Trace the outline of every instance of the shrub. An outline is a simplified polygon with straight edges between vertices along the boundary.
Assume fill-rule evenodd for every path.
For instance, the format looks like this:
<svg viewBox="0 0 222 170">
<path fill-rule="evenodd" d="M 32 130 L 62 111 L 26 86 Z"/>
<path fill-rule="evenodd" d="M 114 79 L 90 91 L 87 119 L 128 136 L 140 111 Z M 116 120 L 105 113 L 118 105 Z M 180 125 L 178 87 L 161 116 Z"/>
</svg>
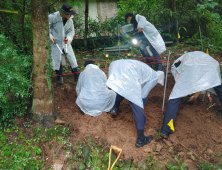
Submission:
<svg viewBox="0 0 222 170">
<path fill-rule="evenodd" d="M 32 87 L 32 83 L 30 79 L 30 75 L 32 63 L 31 64 L 32 58 L 31 56 L 23 55 L 18 55 L 17 51 L 14 48 L 12 43 L 8 41 L 8 40 L 3 34 L 1 35 L 0 36 L 0 66 L 1 64 L 0 71 L 0 111 L 1 115 L 0 118 L 0 122 L 7 121 L 14 115 L 16 115 L 20 116 L 24 114 L 26 112 L 28 100 L 30 97 L 29 89 Z"/>
</svg>

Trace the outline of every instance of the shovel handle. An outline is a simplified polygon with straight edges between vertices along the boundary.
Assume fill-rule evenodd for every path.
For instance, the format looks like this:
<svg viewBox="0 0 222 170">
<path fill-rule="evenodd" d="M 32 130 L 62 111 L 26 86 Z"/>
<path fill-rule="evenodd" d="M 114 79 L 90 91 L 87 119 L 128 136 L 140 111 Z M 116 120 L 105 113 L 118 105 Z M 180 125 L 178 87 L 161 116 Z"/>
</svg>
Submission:
<svg viewBox="0 0 222 170">
<path fill-rule="evenodd" d="M 118 160 L 122 152 L 122 149 L 117 147 L 113 145 L 111 145 L 110 150 L 109 157 L 109 161 L 108 170 L 112 170 L 114 166 Z M 111 161 L 111 157 L 112 149 L 119 152 L 118 156 L 112 165 L 110 169 Z"/>
<path fill-rule="evenodd" d="M 59 46 L 57 45 L 59 44 L 55 44 L 61 53 L 62 55 L 63 53 Z"/>
<path fill-rule="evenodd" d="M 113 145 L 111 145 L 111 147 L 114 151 L 115 150 L 119 152 L 122 152 L 122 149 L 117 147 Z"/>
</svg>

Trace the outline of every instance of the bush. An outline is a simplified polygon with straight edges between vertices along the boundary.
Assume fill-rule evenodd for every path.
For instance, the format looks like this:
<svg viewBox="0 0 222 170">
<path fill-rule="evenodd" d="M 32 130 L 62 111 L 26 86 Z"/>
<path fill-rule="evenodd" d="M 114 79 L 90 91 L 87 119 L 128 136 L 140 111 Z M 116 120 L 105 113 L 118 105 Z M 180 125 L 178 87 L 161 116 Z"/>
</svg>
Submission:
<svg viewBox="0 0 222 170">
<path fill-rule="evenodd" d="M 30 75 L 32 63 L 31 64 L 32 58 L 32 56 L 22 55 L 18 55 L 16 50 L 14 48 L 12 43 L 8 41 L 8 40 L 3 34 L 1 35 L 0 36 L 0 66 L 1 64 L 0 71 L 0 112 L 1 114 L 0 118 L 0 122 L 7 121 L 14 115 L 20 116 L 24 114 L 27 110 L 27 104 L 29 99 L 31 95 L 28 90 L 32 87 L 32 83 L 30 79 Z"/>
</svg>

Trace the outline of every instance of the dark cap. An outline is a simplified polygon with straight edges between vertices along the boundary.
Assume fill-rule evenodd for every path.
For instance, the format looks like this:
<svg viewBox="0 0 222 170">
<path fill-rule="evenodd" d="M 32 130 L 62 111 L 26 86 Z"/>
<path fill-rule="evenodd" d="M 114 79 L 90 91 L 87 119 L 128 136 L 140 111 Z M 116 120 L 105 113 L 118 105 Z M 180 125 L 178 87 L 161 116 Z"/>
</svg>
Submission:
<svg viewBox="0 0 222 170">
<path fill-rule="evenodd" d="M 64 4 L 63 5 L 61 9 L 60 9 L 62 13 L 64 13 L 66 15 L 73 15 L 77 14 L 73 11 L 73 7 L 66 3 Z"/>
<path fill-rule="evenodd" d="M 85 61 L 84 65 L 85 67 L 90 64 L 94 64 L 96 63 L 92 60 L 89 60 Z"/>
<path fill-rule="evenodd" d="M 125 22 L 127 22 L 127 18 L 129 17 L 133 17 L 134 16 L 133 13 L 127 13 L 125 16 Z"/>
</svg>

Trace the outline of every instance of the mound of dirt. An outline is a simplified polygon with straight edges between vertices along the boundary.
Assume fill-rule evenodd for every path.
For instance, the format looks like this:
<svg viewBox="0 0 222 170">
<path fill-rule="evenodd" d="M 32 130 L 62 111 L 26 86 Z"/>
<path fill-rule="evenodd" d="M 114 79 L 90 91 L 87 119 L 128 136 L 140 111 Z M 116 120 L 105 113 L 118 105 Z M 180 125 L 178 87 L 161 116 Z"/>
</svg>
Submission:
<svg viewBox="0 0 222 170">
<path fill-rule="evenodd" d="M 188 105 L 188 97 L 183 98 L 181 103 L 179 109 L 175 125 L 175 132 L 170 137 L 174 142 L 173 144 L 169 141 L 159 139 L 157 133 L 153 128 L 160 128 L 162 124 L 163 118 L 162 106 L 164 89 L 163 86 L 158 85 L 152 89 L 147 98 L 147 101 L 145 107 L 146 123 L 145 130 L 145 135 L 154 134 L 154 140 L 149 144 L 141 148 L 136 148 L 135 145 L 137 133 L 131 108 L 128 101 L 124 99 L 120 106 L 121 112 L 120 116 L 116 118 L 113 118 L 108 114 L 104 112 L 100 116 L 92 117 L 88 115 L 84 115 L 75 103 L 77 95 L 75 90 L 76 82 L 68 82 L 74 77 L 64 77 L 65 82 L 63 86 L 57 86 L 55 81 L 54 84 L 54 94 L 53 94 L 55 105 L 58 110 L 59 115 L 62 120 L 73 125 L 75 129 L 75 134 L 72 135 L 72 140 L 73 142 L 87 136 L 93 136 L 98 140 L 105 140 L 109 143 L 123 149 L 122 158 L 125 159 L 132 159 L 135 161 L 141 160 L 153 155 L 158 155 L 159 160 L 163 159 L 168 156 L 172 145 L 178 146 L 175 148 L 179 156 L 183 157 L 188 160 L 191 156 L 186 153 L 192 151 L 191 155 L 198 157 L 202 156 L 209 161 L 218 151 L 222 151 L 222 122 L 219 118 L 216 111 L 220 105 L 220 103 L 216 96 L 213 96 L 214 101 L 217 102 L 215 106 L 207 110 L 208 106 L 207 97 L 203 103 L 201 100 L 202 96 L 199 96 L 197 102 L 192 105 Z M 172 75 L 169 73 L 166 93 L 165 108 L 167 104 L 168 98 L 175 83 Z"/>
</svg>

